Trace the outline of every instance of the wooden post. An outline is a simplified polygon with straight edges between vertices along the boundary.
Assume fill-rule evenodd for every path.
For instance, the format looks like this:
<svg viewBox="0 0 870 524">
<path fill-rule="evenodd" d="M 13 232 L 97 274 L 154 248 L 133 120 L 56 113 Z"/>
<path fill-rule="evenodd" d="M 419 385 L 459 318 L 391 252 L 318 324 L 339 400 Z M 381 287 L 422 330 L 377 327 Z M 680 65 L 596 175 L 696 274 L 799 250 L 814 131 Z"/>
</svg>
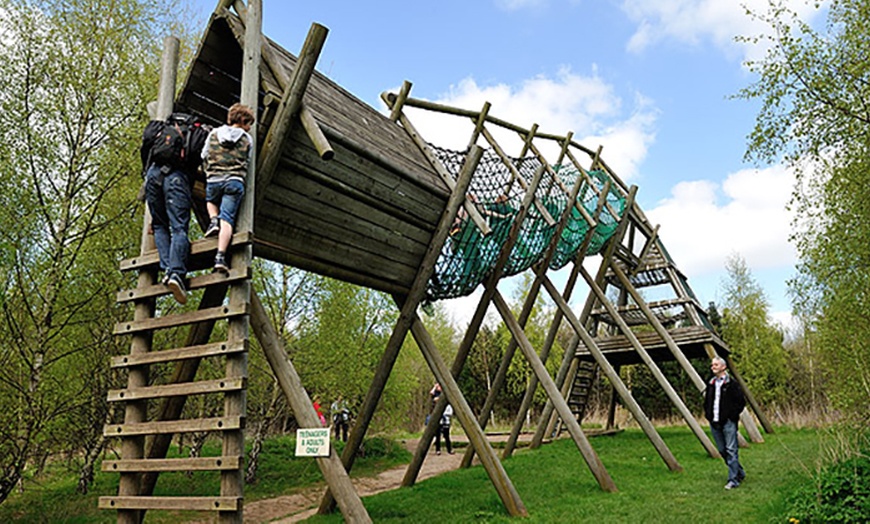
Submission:
<svg viewBox="0 0 870 524">
<path fill-rule="evenodd" d="M 347 471 L 351 470 L 358 450 L 370 423 L 400 349 L 416 315 L 416 309 L 425 294 L 426 288 L 460 205 L 465 199 L 466 191 L 484 151 L 478 146 L 473 146 L 469 152 L 457 178 L 455 185 L 437 226 L 402 308 L 373 379 L 372 383 L 361 407 L 342 456 L 342 461 Z M 334 498 L 328 490 L 322 499 L 318 510 L 320 514 L 330 513 L 334 506 Z"/>
<path fill-rule="evenodd" d="M 563 358 L 554 381 L 561 393 L 563 398 L 567 398 L 568 392 L 564 387 L 567 386 L 566 379 L 576 371 L 576 349 L 579 344 L 579 337 L 575 334 L 563 352 Z M 537 428 L 530 445 L 530 449 L 537 449 L 542 445 L 545 435 L 552 434 L 552 423 L 554 423 L 553 408 L 553 404 L 548 400 L 545 404 L 544 408 L 538 422 Z M 557 311 L 560 319 L 562 318 L 561 313 Z"/>
<path fill-rule="evenodd" d="M 565 423 L 570 433 L 593 475 L 602 489 L 609 492 L 619 491 L 597 454 L 589 443 L 578 422 L 573 416 L 567 403 L 562 397 L 553 380 L 540 360 L 513 315 L 508 305 L 499 292 L 495 292 L 493 299 L 497 309 L 514 337 L 518 342 L 520 348 L 557 411 Z M 543 282 L 547 286 L 548 278 Z"/>
<path fill-rule="evenodd" d="M 519 325 L 524 328 L 530 316 L 539 293 L 542 280 L 555 253 L 562 234 L 571 216 L 571 211 L 582 184 L 582 178 L 578 177 L 568 197 L 566 208 L 563 212 L 543 257 L 535 269 L 536 277 L 531 286 L 518 318 Z M 504 354 L 480 415 L 480 425 L 485 428 L 487 424 L 497 396 L 505 382 L 510 363 L 517 347 L 516 341 L 512 338 Z M 531 400 L 530 390 L 533 394 L 538 384 L 537 377 L 533 375 L 523 401 L 527 402 L 524 410 L 522 406 L 517 418 L 522 419 Z M 546 362 L 552 342 L 555 340 L 555 333 L 552 340 L 542 348 L 540 358 L 542 362 Z M 467 450 L 463 457 L 462 467 L 470 467 L 473 456 L 473 450 Z M 509 456 L 516 437 L 509 440 L 503 453 L 503 457 Z M 557 162 L 561 162 L 567 147 L 568 139 L 561 153 Z"/>
<path fill-rule="evenodd" d="M 539 383 L 534 375 L 531 378 L 510 434 L 504 448 L 502 456 L 504 458 L 511 456 L 525 421 L 526 414 L 530 407 Z M 564 289 L 562 296 L 567 302 L 573 292 L 578 276 L 578 265 L 582 264 L 594 231 L 594 227 L 590 225 L 585 237 L 579 249 Z M 541 361 L 546 362 L 559 330 L 563 317 L 562 313 L 557 308 L 543 346 L 541 350 Z M 606 200 L 606 191 L 599 195 L 596 210 L 596 217 L 600 213 Z M 583 179 L 578 178 L 572 191 L 572 201 L 576 200 L 579 189 Z M 566 138 L 566 145 L 562 150 L 567 153 L 567 146 L 570 142 L 572 132 Z M 561 389 L 562 383 L 557 379 L 556 384 Z M 609 182 L 605 184 L 605 188 L 609 187 Z M 556 237 L 562 236 L 560 232 Z"/>
<path fill-rule="evenodd" d="M 327 28 L 318 24 L 312 24 L 299 55 L 288 86 L 285 90 L 279 108 L 265 139 L 262 150 L 262 157 L 258 166 L 258 184 L 267 187 L 273 177 L 281 155 L 285 137 L 289 134 L 296 117 L 302 106 L 302 100 L 328 32 Z M 265 197 L 265 193 L 260 193 L 256 201 L 259 205 Z M 260 42 L 259 34 L 256 42 Z M 248 15 L 250 18 L 250 7 Z"/>
<path fill-rule="evenodd" d="M 415 143 L 437 173 L 451 191 L 453 191 L 456 183 L 450 174 L 434 154 L 429 146 L 406 116 L 400 112 L 399 115 L 399 121 L 409 136 Z M 491 229 L 487 222 L 481 215 L 472 201 L 466 196 L 463 205 L 471 220 L 484 236 L 491 233 Z M 396 96 L 386 93 L 381 93 L 381 98 L 389 107 L 393 107 L 395 101 L 391 97 Z"/>
<path fill-rule="evenodd" d="M 481 326 L 490 302 L 497 289 L 497 284 L 519 234 L 523 222 L 533 199 L 544 170 L 542 165 L 536 172 L 526 192 L 522 203 L 513 220 L 505 242 L 502 246 L 493 269 L 484 284 L 484 290 L 453 363 L 452 369 L 454 376 L 458 377 L 461 372 L 474 340 Z M 406 471 L 403 485 L 412 485 L 415 481 L 421 467 L 427 451 L 437 429 L 437 424 L 446 406 L 446 401 L 439 399 L 432 411 L 429 422 L 415 452 L 414 459 Z M 464 458 L 470 459 L 471 450 L 467 450 Z"/>
<path fill-rule="evenodd" d="M 177 72 L 179 42 L 177 38 L 169 36 L 164 39 L 158 95 L 156 119 L 165 119 L 172 111 Z M 145 451 L 144 437 L 133 436 L 121 438 L 121 456 L 123 460 L 143 459 Z M 118 496 L 138 496 L 142 477 L 137 473 L 120 473 Z M 146 400 L 127 402 L 125 406 L 125 424 L 146 422 L 148 405 Z M 132 389 L 148 386 L 149 368 L 147 365 L 129 368 L 127 388 Z M 140 245 L 140 255 L 155 249 L 154 237 L 150 232 L 151 216 L 146 203 Z M 152 332 L 148 331 L 132 336 L 130 355 L 138 355 L 150 352 L 152 348 Z M 152 318 L 155 310 L 155 299 L 137 300 L 134 307 L 134 322 Z M 139 510 L 121 510 L 116 517 L 119 524 L 138 524 L 144 515 Z M 156 278 L 156 270 L 140 270 L 138 277 L 138 287 L 155 284 Z"/>
<path fill-rule="evenodd" d="M 260 342 L 266 357 L 293 411 L 301 425 L 306 428 L 320 428 L 320 421 L 294 367 L 287 357 L 283 341 L 269 320 L 268 315 L 256 293 L 252 293 L 252 302 L 251 323 L 255 334 Z M 361 501 L 333 447 L 330 447 L 330 456 L 316 459 L 318 465 L 333 493 L 346 522 L 357 523 L 369 523 L 371 519 Z"/>
<path fill-rule="evenodd" d="M 262 0 L 248 0 L 245 30 L 240 101 L 256 112 L 259 104 L 259 71 L 261 55 Z M 257 150 L 256 140 L 258 124 L 255 120 L 250 129 L 252 141 L 246 178 L 246 193 L 240 210 L 236 230 L 240 232 L 253 232 L 255 210 Z M 240 468 L 221 472 L 221 496 L 239 497 L 238 509 L 232 511 L 220 511 L 217 518 L 220 523 L 243 523 L 244 470 Z M 244 429 L 224 431 L 222 450 L 223 456 L 244 456 Z M 246 417 L 246 390 L 225 394 L 224 416 Z M 247 379 L 247 351 L 226 356 L 226 378 Z M 249 315 L 244 315 L 230 320 L 228 326 L 228 340 L 230 344 L 238 342 L 247 343 L 249 331 Z M 229 295 L 229 306 L 243 307 L 251 303 L 251 282 L 246 279 L 232 286 Z M 249 267 L 252 261 L 252 244 L 246 244 L 233 251 L 231 267 Z"/>
<path fill-rule="evenodd" d="M 415 313 L 412 325 L 412 332 L 430 368 L 443 389 L 445 400 L 453 406 L 455 415 L 459 420 L 472 445 L 477 451 L 483 465 L 503 503 L 512 517 L 528 516 L 527 511 L 511 481 L 477 421 L 470 407 L 467 403 L 450 371 L 438 352 L 436 347 L 419 317 Z"/>
</svg>

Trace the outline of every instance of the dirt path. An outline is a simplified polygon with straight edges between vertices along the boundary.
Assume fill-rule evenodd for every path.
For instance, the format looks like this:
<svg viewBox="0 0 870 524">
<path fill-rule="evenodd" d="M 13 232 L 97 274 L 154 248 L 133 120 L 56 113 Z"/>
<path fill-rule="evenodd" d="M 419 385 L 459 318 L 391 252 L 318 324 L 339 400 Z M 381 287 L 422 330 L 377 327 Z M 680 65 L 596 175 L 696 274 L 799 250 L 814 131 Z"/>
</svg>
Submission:
<svg viewBox="0 0 870 524">
<path fill-rule="evenodd" d="M 249 523 L 268 523 L 287 524 L 302 521 L 315 513 L 324 491 L 323 487 L 306 489 L 296 494 L 244 503 L 244 522 Z M 352 482 L 361 497 L 399 488 L 407 466 L 403 465 L 383 472 L 374 477 L 354 478 Z M 440 456 L 431 451 L 424 462 L 418 480 L 423 480 L 458 468 L 461 461 L 463 447 L 460 451 L 452 455 L 443 452 Z M 418 439 L 402 441 L 405 447 L 412 453 L 416 450 Z"/>
</svg>

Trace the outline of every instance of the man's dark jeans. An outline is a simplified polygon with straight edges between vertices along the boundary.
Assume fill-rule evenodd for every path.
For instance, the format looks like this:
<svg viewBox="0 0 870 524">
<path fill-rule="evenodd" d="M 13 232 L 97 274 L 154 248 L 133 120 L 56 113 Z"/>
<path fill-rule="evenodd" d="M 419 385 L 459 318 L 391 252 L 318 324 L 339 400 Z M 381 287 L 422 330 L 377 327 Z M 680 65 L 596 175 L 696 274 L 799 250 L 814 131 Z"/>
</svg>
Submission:
<svg viewBox="0 0 870 524">
<path fill-rule="evenodd" d="M 184 279 L 187 271 L 186 267 L 190 246 L 188 235 L 192 201 L 189 182 L 186 174 L 178 170 L 170 170 L 165 175 L 159 166 L 152 165 L 147 172 L 145 194 L 152 218 L 152 227 L 156 246 L 159 254 L 161 269 L 168 274 L 177 274 Z"/>
</svg>

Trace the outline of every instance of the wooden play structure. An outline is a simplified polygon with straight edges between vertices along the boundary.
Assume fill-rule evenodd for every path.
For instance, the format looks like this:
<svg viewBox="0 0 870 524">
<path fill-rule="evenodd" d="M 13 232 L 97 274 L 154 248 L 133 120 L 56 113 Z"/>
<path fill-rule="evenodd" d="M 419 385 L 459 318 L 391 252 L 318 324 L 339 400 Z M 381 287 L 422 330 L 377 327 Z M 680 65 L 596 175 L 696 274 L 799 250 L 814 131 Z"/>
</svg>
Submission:
<svg viewBox="0 0 870 524">
<path fill-rule="evenodd" d="M 637 188 L 626 186 L 595 151 L 573 141 L 571 132 L 562 137 L 524 128 L 490 116 L 488 103 L 479 112 L 446 107 L 410 97 L 411 84 L 406 82 L 398 93 L 383 93 L 389 116 L 370 108 L 314 69 L 327 29 L 314 24 L 297 58 L 261 34 L 262 0 L 222 0 L 212 16 L 180 92 L 176 98 L 177 40 L 167 39 L 155 118 L 165 118 L 173 109 L 194 113 L 207 122 L 221 124 L 231 103 L 239 101 L 257 109 L 256 154 L 232 247 L 230 275 L 195 272 L 209 268 L 217 245 L 214 239 L 197 240 L 191 246 L 189 289 L 201 297 L 196 311 L 155 315 L 156 300 L 170 291 L 157 282 L 158 257 L 145 218 L 140 255 L 121 262 L 121 270 L 138 273 L 137 287 L 119 292 L 117 301 L 134 305 L 132 319 L 115 326 L 115 334 L 131 337 L 130 354 L 113 359 L 111 366 L 128 370 L 127 388 L 110 392 L 109 401 L 125 403 L 124 423 L 107 425 L 104 434 L 120 439 L 121 459 L 104 461 L 102 470 L 120 474 L 118 495 L 100 498 L 100 508 L 118 510 L 118 522 L 140 522 L 150 508 L 215 511 L 220 522 L 242 522 L 244 442 L 248 337 L 253 330 L 301 426 L 319 428 L 319 420 L 278 335 L 250 283 L 253 257 L 260 257 L 389 293 L 401 311 L 343 454 L 316 459 L 329 487 L 319 511 L 330 512 L 337 505 L 348 522 L 371 522 L 348 476 L 402 344 L 409 330 L 444 391 L 403 481 L 413 485 L 448 397 L 470 441 L 464 465 L 476 454 L 510 516 L 527 515 L 527 510 L 484 433 L 489 414 L 517 347 L 535 372 L 503 456 L 512 453 L 534 391 L 541 384 L 549 400 L 532 445 L 537 446 L 557 427 L 570 435 L 597 483 L 608 492 L 617 488 L 580 426 L 585 404 L 584 384 L 596 369 L 605 374 L 670 470 L 681 468 L 619 376 L 618 366 L 643 363 L 651 369 L 710 457 L 719 454 L 657 366 L 660 361 L 677 359 L 701 391 L 705 384 L 687 359 L 730 355 L 652 226 L 634 200 Z M 514 335 L 482 412 L 474 415 L 456 381 L 491 303 Z M 453 364 L 446 363 L 416 313 L 420 304 L 471 292 L 482 284 L 484 290 Z M 467 150 L 452 152 L 426 142 L 406 114 L 408 109 L 437 112 L 472 123 Z M 209 497 L 152 497 L 159 472 L 209 470 L 220 476 L 220 493 Z M 204 431 L 222 435 L 222 456 L 207 458 L 166 458 L 174 434 Z M 558 306 L 544 347 L 534 349 L 522 330 L 542 288 Z M 535 281 L 520 315 L 515 317 L 496 287 L 501 277 L 533 270 Z M 190 395 L 223 395 L 223 415 L 211 418 L 181 419 L 185 402 Z M 562 321 L 577 333 L 555 378 L 544 366 Z M 159 330 L 190 326 L 185 345 L 177 348 L 156 347 Z M 225 362 L 225 376 L 217 380 L 196 380 L 202 358 Z M 174 365 L 171 382 L 159 385 L 149 383 L 149 365 Z M 524 144 L 514 157 L 507 155 L 494 132 L 513 132 Z M 583 310 L 576 314 L 567 303 L 581 277 L 589 292 Z M 646 303 L 638 290 L 651 285 L 672 290 L 673 298 Z M 571 267 L 565 288 L 558 290 L 547 276 L 548 270 Z M 593 254 L 602 259 L 594 276 L 583 268 L 584 258 Z M 226 340 L 211 340 L 215 322 L 227 322 Z M 557 145 L 558 156 L 548 160 L 541 152 L 543 142 Z M 762 440 L 751 416 L 742 418 L 753 440 Z M 750 394 L 751 406 L 767 431 L 771 428 Z M 609 286 L 617 290 L 617 304 L 607 299 Z"/>
</svg>

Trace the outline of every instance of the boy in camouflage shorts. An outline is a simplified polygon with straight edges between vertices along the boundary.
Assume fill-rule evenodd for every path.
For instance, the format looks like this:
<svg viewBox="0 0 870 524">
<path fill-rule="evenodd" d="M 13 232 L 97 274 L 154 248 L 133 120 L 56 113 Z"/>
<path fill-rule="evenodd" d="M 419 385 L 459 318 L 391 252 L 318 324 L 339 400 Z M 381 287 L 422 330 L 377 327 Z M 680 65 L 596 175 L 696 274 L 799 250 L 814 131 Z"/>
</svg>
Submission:
<svg viewBox="0 0 870 524">
<path fill-rule="evenodd" d="M 226 258 L 226 251 L 230 243 L 239 206 L 243 199 L 245 191 L 245 181 L 253 140 L 248 132 L 255 119 L 253 111 L 246 105 L 235 103 L 228 109 L 227 124 L 214 129 L 208 135 L 202 154 L 207 181 L 206 196 L 206 203 L 211 222 L 205 234 L 206 237 L 218 236 L 218 249 L 215 260 L 214 269 L 227 274 L 229 268 Z"/>
</svg>

